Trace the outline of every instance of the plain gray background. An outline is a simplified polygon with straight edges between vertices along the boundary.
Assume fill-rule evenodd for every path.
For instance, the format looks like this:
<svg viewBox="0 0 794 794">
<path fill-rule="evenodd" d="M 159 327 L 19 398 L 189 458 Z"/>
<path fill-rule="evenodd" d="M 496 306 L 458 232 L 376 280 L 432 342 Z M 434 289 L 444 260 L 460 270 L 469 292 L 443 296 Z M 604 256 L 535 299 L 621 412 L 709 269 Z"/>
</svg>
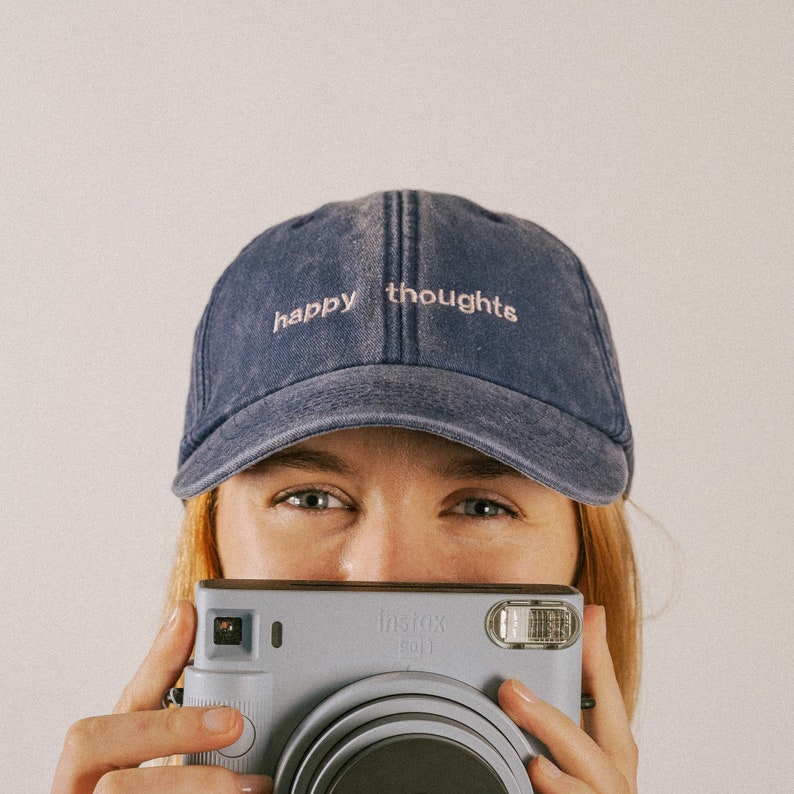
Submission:
<svg viewBox="0 0 794 794">
<path fill-rule="evenodd" d="M 0 185 L 2 447 L 0 481 L 2 552 L 0 787 L 7 791 L 47 791 L 65 730 L 78 717 L 107 712 L 141 660 L 159 623 L 163 591 L 180 517 L 180 504 L 169 492 L 181 429 L 193 330 L 215 278 L 244 244 L 269 225 L 331 200 L 402 187 L 450 191 L 539 222 L 574 248 L 592 272 L 610 314 L 637 440 L 635 500 L 655 521 L 634 516 L 646 587 L 645 681 L 635 728 L 642 755 L 642 792 L 772 792 L 791 790 L 792 708 L 792 369 L 792 14 L 790 2 L 365 2 L 116 2 L 5 2 L 0 13 Z"/>
</svg>

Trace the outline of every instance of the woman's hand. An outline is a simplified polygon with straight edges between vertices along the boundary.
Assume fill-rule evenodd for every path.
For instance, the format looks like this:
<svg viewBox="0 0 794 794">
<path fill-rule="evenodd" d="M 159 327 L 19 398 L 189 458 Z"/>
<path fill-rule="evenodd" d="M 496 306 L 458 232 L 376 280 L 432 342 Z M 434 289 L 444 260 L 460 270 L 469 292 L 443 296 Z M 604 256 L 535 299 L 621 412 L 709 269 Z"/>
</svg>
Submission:
<svg viewBox="0 0 794 794">
<path fill-rule="evenodd" d="M 595 697 L 596 707 L 584 713 L 584 731 L 558 710 L 539 699 L 518 681 L 506 681 L 499 689 L 499 704 L 514 722 L 541 741 L 549 748 L 559 767 L 541 755 L 534 758 L 527 768 L 534 790 L 539 794 L 566 794 L 575 792 L 603 794 L 636 794 L 637 748 L 633 738 L 607 644 L 604 611 L 601 606 L 586 606 L 584 617 L 582 690 Z"/>
<path fill-rule="evenodd" d="M 242 717 L 237 710 L 225 707 L 161 709 L 161 695 L 178 680 L 192 650 L 196 623 L 195 610 L 189 602 L 183 600 L 160 631 L 149 653 L 122 695 L 112 715 L 83 719 L 69 729 L 50 794 L 106 794 L 126 792 L 162 792 L 192 794 L 197 791 L 219 794 L 238 794 L 242 792 L 265 794 L 273 789 L 269 778 L 237 775 L 222 767 L 176 766 L 137 768 L 146 761 L 177 754 L 208 751 L 228 746 L 240 737 L 243 727 Z"/>
</svg>

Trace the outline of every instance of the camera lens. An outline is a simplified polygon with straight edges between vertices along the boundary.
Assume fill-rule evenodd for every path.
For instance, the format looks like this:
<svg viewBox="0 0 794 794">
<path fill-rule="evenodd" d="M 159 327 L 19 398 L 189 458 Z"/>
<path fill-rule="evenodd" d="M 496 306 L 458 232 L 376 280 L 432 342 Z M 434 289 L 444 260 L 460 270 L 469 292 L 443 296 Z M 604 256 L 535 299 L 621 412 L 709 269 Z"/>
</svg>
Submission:
<svg viewBox="0 0 794 794">
<path fill-rule="evenodd" d="M 474 752 L 456 742 L 434 736 L 404 735 L 379 742 L 360 753 L 346 764 L 328 789 L 328 794 L 370 794 L 374 791 L 384 794 L 405 794 L 409 792 L 422 792 L 428 794 L 506 794 L 506 789 L 491 766 Z"/>
<path fill-rule="evenodd" d="M 462 682 L 437 674 L 405 671 L 381 674 L 354 682 L 332 694 L 304 718 L 284 747 L 276 772 L 275 791 L 281 794 L 411 794 L 531 794 L 532 790 L 524 765 L 539 750 L 489 697 Z"/>
</svg>

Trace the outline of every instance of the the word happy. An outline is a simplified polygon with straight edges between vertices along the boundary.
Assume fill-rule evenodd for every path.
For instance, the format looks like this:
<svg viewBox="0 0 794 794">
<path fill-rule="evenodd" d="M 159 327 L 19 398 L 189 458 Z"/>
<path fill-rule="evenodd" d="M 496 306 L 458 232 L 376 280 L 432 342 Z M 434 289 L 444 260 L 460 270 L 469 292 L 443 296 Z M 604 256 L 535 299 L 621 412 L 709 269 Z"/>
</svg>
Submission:
<svg viewBox="0 0 794 794">
<path fill-rule="evenodd" d="M 344 292 L 339 296 L 324 297 L 321 301 L 312 301 L 285 313 L 276 311 L 273 329 L 274 334 L 290 325 L 294 325 L 309 322 L 316 317 L 325 318 L 338 310 L 340 314 L 350 311 L 355 303 L 357 294 L 354 289 L 350 295 Z"/>
</svg>

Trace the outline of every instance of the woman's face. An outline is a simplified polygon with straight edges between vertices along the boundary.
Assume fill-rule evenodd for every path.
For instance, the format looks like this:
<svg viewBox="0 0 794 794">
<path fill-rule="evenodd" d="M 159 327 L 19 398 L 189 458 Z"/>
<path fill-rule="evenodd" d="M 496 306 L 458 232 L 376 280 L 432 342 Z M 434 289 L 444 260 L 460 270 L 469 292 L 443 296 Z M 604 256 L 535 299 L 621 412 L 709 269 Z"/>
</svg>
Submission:
<svg viewBox="0 0 794 794">
<path fill-rule="evenodd" d="M 234 578 L 428 582 L 483 582 L 572 584 L 577 567 L 579 548 L 576 508 L 571 500 L 467 447 L 430 434 L 401 429 L 369 428 L 338 431 L 300 443 L 229 479 L 219 487 L 216 514 L 217 541 L 224 576 Z"/>
</svg>

